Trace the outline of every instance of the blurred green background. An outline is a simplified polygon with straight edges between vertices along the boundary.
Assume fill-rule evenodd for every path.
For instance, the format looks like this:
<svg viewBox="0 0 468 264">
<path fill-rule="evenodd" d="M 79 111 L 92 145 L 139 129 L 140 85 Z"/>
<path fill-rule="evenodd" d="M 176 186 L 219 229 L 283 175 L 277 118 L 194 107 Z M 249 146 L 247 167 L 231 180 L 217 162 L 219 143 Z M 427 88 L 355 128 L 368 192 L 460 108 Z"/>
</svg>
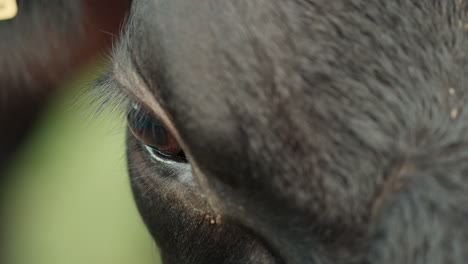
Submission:
<svg viewBox="0 0 468 264">
<path fill-rule="evenodd" d="M 91 67 L 74 80 L 67 83 L 43 114 L 31 136 L 22 147 L 10 173 L 10 181 L 7 189 L 6 200 L 5 222 L 7 229 L 9 264 L 133 264 L 160 263 L 156 247 L 139 216 L 133 201 L 125 164 L 124 121 L 110 112 L 94 118 L 91 110 L 80 94 L 80 90 L 96 76 L 96 67 Z"/>
</svg>

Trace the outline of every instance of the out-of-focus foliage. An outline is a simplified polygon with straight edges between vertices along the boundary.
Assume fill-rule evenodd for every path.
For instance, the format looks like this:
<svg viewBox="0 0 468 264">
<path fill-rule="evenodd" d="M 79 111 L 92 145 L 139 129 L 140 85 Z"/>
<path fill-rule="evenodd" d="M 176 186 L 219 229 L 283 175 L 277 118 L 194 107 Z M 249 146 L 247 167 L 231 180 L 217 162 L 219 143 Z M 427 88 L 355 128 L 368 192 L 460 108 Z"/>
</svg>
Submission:
<svg viewBox="0 0 468 264">
<path fill-rule="evenodd" d="M 20 151 L 12 170 L 9 174 L 10 182 L 7 187 L 5 215 L 8 233 L 8 251 L 11 264 L 133 264 L 160 263 L 156 247 L 146 230 L 133 201 L 126 169 L 124 136 L 125 131 L 123 120 L 108 113 L 94 118 L 83 99 L 77 99 L 80 89 L 93 78 L 86 74 L 65 86 L 64 92 L 55 99 L 42 117 L 36 129 Z"/>
</svg>

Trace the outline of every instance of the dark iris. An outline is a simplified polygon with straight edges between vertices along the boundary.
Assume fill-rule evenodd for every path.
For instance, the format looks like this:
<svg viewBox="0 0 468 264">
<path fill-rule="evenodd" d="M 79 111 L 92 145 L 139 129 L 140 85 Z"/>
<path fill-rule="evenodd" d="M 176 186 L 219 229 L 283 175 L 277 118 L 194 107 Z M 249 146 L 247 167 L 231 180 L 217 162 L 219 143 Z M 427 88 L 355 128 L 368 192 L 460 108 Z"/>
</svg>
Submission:
<svg viewBox="0 0 468 264">
<path fill-rule="evenodd" d="M 153 151 L 161 156 L 181 161 L 185 161 L 185 156 L 175 137 L 168 131 L 161 121 L 152 116 L 149 112 L 138 106 L 134 106 L 129 113 L 127 118 L 129 127 L 134 136 L 142 143 L 152 148 Z"/>
</svg>

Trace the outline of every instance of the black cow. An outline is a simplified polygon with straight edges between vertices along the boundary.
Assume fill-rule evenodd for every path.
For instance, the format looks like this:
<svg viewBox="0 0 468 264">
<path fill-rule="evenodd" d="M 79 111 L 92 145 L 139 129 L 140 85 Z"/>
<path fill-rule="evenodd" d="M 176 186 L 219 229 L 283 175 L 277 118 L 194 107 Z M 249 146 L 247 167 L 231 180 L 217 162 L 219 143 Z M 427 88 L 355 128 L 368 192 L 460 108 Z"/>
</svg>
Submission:
<svg viewBox="0 0 468 264">
<path fill-rule="evenodd" d="M 1 207 L 5 192 L 5 173 L 16 150 L 33 125 L 36 119 L 53 94 L 60 85 L 61 81 L 95 57 L 102 51 L 110 48 L 113 39 L 123 21 L 130 4 L 130 0 L 17 0 L 0 0 L 0 206 Z M 5 239 L 3 229 L 8 227 L 1 225 L 3 211 L 0 207 L 0 250 L 4 250 L 1 244 Z M 0 263 L 7 263 L 4 251 L 0 253 Z M 14 11 L 17 5 L 17 14 L 8 11 Z M 10 15 L 16 15 L 12 20 Z"/>
<path fill-rule="evenodd" d="M 130 4 L 130 0 L 102 0 L 98 1 L 88 0 L 5 0 L 0 2 L 0 123 L 2 128 L 0 132 L 0 176 L 7 166 L 11 154 L 17 147 L 50 97 L 57 88 L 62 80 L 104 50 L 108 49 L 111 45 L 114 35 L 118 31 Z M 16 1 L 18 8 L 17 16 L 12 19 L 4 20 L 3 9 L 9 9 L 9 5 L 16 5 Z"/>
<path fill-rule="evenodd" d="M 240 263 L 290 264 L 321 263 L 377 264 L 394 263 L 466 263 L 468 258 L 468 152 L 465 148 L 468 137 L 467 112 L 464 107 L 467 90 L 468 15 L 465 0 L 374 0 L 295 0 L 287 1 L 241 0 L 235 1 L 135 0 L 125 30 L 114 50 L 112 71 L 97 82 L 103 105 L 117 104 L 128 117 L 128 159 L 131 182 L 140 212 L 161 250 L 166 264 Z"/>
</svg>

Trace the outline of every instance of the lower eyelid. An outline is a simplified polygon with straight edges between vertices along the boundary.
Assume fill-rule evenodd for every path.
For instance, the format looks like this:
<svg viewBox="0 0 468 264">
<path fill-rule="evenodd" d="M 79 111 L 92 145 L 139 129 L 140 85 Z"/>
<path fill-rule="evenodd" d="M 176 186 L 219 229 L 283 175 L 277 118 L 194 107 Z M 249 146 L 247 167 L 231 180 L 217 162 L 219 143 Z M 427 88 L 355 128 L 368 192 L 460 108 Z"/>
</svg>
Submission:
<svg viewBox="0 0 468 264">
<path fill-rule="evenodd" d="M 152 148 L 146 145 L 144 145 L 144 147 L 149 153 L 151 157 L 159 161 L 165 163 L 170 164 L 179 163 L 176 161 L 168 159 L 163 159 L 165 158 L 160 157 L 156 154 L 154 152 Z"/>
<path fill-rule="evenodd" d="M 181 163 L 176 161 L 165 159 L 161 157 L 154 153 L 151 147 L 144 145 L 143 145 L 145 149 L 149 153 L 152 158 L 159 162 L 163 163 L 172 167 L 177 167 L 179 171 L 177 178 L 180 182 L 193 186 L 195 186 L 195 182 L 194 182 L 190 164 L 188 163 Z"/>
</svg>

